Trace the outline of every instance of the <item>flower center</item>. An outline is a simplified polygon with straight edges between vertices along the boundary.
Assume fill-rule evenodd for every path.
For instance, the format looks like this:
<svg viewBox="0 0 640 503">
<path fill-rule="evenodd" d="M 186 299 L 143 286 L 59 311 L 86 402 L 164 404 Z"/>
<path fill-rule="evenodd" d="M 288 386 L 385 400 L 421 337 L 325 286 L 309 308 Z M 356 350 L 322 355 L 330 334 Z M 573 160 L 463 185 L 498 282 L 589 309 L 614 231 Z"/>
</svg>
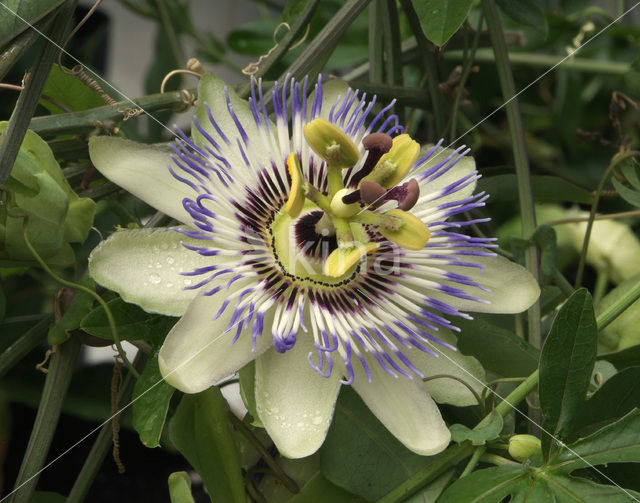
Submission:
<svg viewBox="0 0 640 503">
<path fill-rule="evenodd" d="M 291 180 L 291 188 L 287 202 L 273 222 L 274 250 L 282 267 L 289 273 L 299 277 L 343 280 L 352 274 L 362 259 L 378 249 L 381 236 L 405 248 L 418 250 L 424 247 L 430 236 L 428 228 L 408 211 L 419 199 L 419 184 L 414 179 L 398 186 L 413 166 L 419 152 L 419 145 L 405 133 L 392 139 L 387 134 L 375 133 L 363 138 L 363 144 L 369 155 L 356 171 L 360 156 L 359 151 L 350 138 L 332 123 L 318 117 L 305 126 L 304 135 L 310 147 L 325 163 L 328 190 L 324 192 L 304 179 L 298 155 L 292 152 L 286 161 Z M 382 204 L 393 200 L 397 201 L 397 208 L 381 211 L 377 208 Z M 355 171 L 348 182 L 349 188 L 345 185 L 344 170 Z"/>
</svg>

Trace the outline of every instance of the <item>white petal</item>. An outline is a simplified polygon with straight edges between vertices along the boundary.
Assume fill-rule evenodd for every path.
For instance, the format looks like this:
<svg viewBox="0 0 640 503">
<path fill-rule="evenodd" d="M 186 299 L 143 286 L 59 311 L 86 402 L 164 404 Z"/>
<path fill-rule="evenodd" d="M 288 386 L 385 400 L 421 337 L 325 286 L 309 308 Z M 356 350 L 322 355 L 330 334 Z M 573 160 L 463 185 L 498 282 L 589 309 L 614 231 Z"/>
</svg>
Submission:
<svg viewBox="0 0 640 503">
<path fill-rule="evenodd" d="M 197 295 L 197 290 L 183 290 L 186 286 L 200 282 L 199 277 L 182 276 L 179 272 L 187 272 L 199 267 L 209 266 L 221 260 L 217 257 L 203 257 L 194 251 L 185 249 L 180 242 L 203 246 L 205 242 L 187 238 L 174 230 L 166 228 L 156 229 L 136 229 L 117 231 L 99 244 L 92 252 L 89 258 L 89 268 L 91 276 L 100 284 L 119 293 L 125 301 L 137 304 L 147 311 L 173 316 L 179 316 L 183 314 L 189 303 Z M 208 290 L 216 286 L 209 283 Z"/>
<path fill-rule="evenodd" d="M 466 356 L 454 350 L 435 343 L 430 348 L 438 354 L 438 358 L 416 349 L 405 353 L 415 366 L 423 373 L 425 378 L 437 375 L 451 375 L 463 381 L 467 386 L 457 380 L 446 378 L 439 378 L 427 381 L 423 384 L 433 399 L 440 403 L 447 403 L 459 406 L 478 405 L 476 397 L 468 387 L 472 389 L 481 397 L 486 380 L 485 371 L 477 359 L 471 356 Z M 449 330 L 441 328 L 433 334 L 439 339 L 450 344 L 455 344 L 455 338 Z"/>
<path fill-rule="evenodd" d="M 442 283 L 457 288 L 465 289 L 469 295 L 482 299 L 487 302 L 479 302 L 472 300 L 464 299 L 438 292 L 429 291 L 427 295 L 450 305 L 462 311 L 512 314 L 521 312 L 529 308 L 538 298 L 540 294 L 539 286 L 531 274 L 524 268 L 501 256 L 487 257 L 474 256 L 468 257 L 468 261 L 483 266 L 484 272 L 479 268 L 471 267 L 441 266 L 442 268 L 471 278 L 491 291 L 487 292 L 473 287 L 469 287 L 448 281 L 438 280 Z"/>
<path fill-rule="evenodd" d="M 237 331 L 235 326 L 225 334 L 233 313 L 233 305 L 230 305 L 218 319 L 214 319 L 223 302 L 227 299 L 229 292 L 222 291 L 211 296 L 198 296 L 192 301 L 184 315 L 168 334 L 159 352 L 158 361 L 161 373 L 169 384 L 186 393 L 196 393 L 206 389 L 222 379 L 234 373 L 271 347 L 271 336 L 266 334 L 259 338 L 254 350 L 250 327 L 243 330 L 236 342 L 231 343 Z"/>
<path fill-rule="evenodd" d="M 370 409 L 392 434 L 409 449 L 421 455 L 434 455 L 444 450 L 450 442 L 450 433 L 444 421 L 436 404 L 426 391 L 419 379 L 411 380 L 403 376 L 395 378 L 383 370 L 375 360 L 367 358 L 371 375 L 371 384 L 367 379 L 359 364 L 353 364 L 356 375 L 352 386 Z"/>
<path fill-rule="evenodd" d="M 431 200 L 431 195 L 460 180 L 472 174 L 476 168 L 475 161 L 473 157 L 466 155 L 459 160 L 447 171 L 437 178 L 423 181 L 420 185 L 420 198 L 412 210 L 412 213 L 416 214 L 424 210 L 438 206 L 442 204 L 457 200 L 462 200 L 471 196 L 476 188 L 476 180 L 472 181 L 458 190 L 448 195 Z M 431 156 L 429 160 L 420 165 L 417 169 L 410 171 L 405 178 L 407 180 L 418 177 L 423 172 L 427 171 L 437 164 L 447 159 L 449 155 L 454 154 L 453 160 L 459 156 L 455 154 L 453 149 L 448 149 L 438 148 Z M 418 159 L 422 158 L 427 152 L 433 148 L 433 145 L 429 145 L 421 149 Z"/>
<path fill-rule="evenodd" d="M 239 169 L 245 164 L 237 148 L 236 141 L 241 137 L 237 125 L 229 111 L 225 91 L 225 87 L 229 95 L 231 107 L 247 136 L 248 147 L 245 149 L 252 152 L 257 159 L 262 159 L 266 162 L 271 156 L 264 146 L 253 115 L 247 101 L 237 96 L 234 90 L 211 73 L 205 73 L 200 80 L 198 87 L 198 98 L 199 104 L 196 110 L 196 116 L 201 127 L 216 141 L 225 157 L 233 157 L 233 159 L 228 159 L 235 168 Z M 193 124 L 192 129 L 192 138 L 197 145 L 201 146 L 209 143 Z M 212 116 L 219 128 L 231 145 L 228 145 L 210 120 L 205 104 L 208 105 Z"/>
<path fill-rule="evenodd" d="M 149 145 L 142 144 L 116 137 L 99 136 L 90 138 L 89 143 L 89 151 L 91 160 L 95 166 L 105 177 L 155 208 L 183 223 L 191 225 L 192 219 L 182 206 L 182 200 L 186 197 L 194 197 L 193 190 L 185 184 L 180 182 L 173 177 L 169 171 L 168 166 L 172 164 L 169 151 Z"/>
<path fill-rule="evenodd" d="M 290 458 L 299 458 L 309 456 L 318 450 L 325 438 L 332 419 L 335 404 L 340 387 L 340 376 L 334 371 L 329 378 L 324 378 L 310 367 L 307 358 L 309 352 L 314 351 L 310 335 L 302 333 L 294 348 L 281 355 L 274 349 L 269 350 L 256 360 L 256 399 L 257 411 L 264 426 L 281 454 Z"/>
</svg>

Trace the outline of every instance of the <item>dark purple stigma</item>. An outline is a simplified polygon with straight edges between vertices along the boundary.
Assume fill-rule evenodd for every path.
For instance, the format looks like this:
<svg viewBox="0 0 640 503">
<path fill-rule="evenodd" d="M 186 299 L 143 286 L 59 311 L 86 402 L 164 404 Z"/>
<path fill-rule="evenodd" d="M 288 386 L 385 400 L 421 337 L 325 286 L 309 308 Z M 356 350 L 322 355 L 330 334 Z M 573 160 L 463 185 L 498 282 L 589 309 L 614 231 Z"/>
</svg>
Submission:
<svg viewBox="0 0 640 503">
<path fill-rule="evenodd" d="M 409 181 L 388 190 L 376 182 L 366 180 L 362 182 L 359 192 L 360 201 L 369 206 L 379 206 L 385 202 L 390 200 L 394 200 L 398 201 L 398 208 L 404 211 L 411 209 L 416 203 L 420 194 L 420 190 L 418 182 L 414 179 L 410 179 Z M 344 197 L 342 202 L 346 202 L 345 198 L 351 197 L 354 193 L 352 193 Z"/>
<path fill-rule="evenodd" d="M 354 188 L 357 187 L 361 180 L 371 172 L 381 157 L 391 149 L 392 143 L 392 138 L 388 135 L 384 133 L 373 133 L 366 136 L 362 139 L 362 143 L 365 149 L 368 153 L 364 163 L 360 170 L 354 174 L 350 181 L 349 185 Z"/>
</svg>

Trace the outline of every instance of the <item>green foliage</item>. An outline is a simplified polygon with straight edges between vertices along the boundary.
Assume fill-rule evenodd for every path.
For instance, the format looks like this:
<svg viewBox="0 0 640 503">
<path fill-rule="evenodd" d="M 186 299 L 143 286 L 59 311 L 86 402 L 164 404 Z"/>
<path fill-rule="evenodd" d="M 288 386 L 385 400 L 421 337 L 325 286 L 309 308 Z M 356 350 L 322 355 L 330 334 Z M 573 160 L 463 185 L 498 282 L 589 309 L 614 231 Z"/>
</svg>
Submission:
<svg viewBox="0 0 640 503">
<path fill-rule="evenodd" d="M 549 458 L 557 448 L 554 438 L 565 438 L 570 432 L 584 405 L 596 355 L 597 331 L 591 296 L 586 289 L 579 289 L 571 296 L 559 311 L 543 347 L 540 359 L 540 378 L 539 382 L 540 402 L 544 416 L 542 442 L 542 449 L 545 459 Z"/>
<path fill-rule="evenodd" d="M 229 408 L 219 389 L 215 387 L 195 395 L 184 395 L 169 425 L 170 438 L 173 443 L 203 478 L 205 487 L 213 503 L 245 503 L 246 500 L 238 450 L 232 432 L 228 418 Z"/>
<path fill-rule="evenodd" d="M 53 346 L 61 343 L 67 340 L 73 330 L 80 328 L 82 319 L 89 313 L 95 299 L 86 292 L 79 290 L 74 292 L 73 299 L 61 318 L 58 322 L 50 327 L 47 339 L 49 344 Z M 85 276 L 79 283 L 90 289 L 95 289 L 95 285 L 93 281 L 89 276 Z"/>
<path fill-rule="evenodd" d="M 497 439 L 503 429 L 504 424 L 502 416 L 494 410 L 489 417 L 489 421 L 485 424 L 479 425 L 472 429 L 460 424 L 453 424 L 450 428 L 453 441 L 459 444 L 467 441 L 471 441 L 472 445 L 477 446 L 483 445 L 488 441 Z"/>
<path fill-rule="evenodd" d="M 369 410 L 356 393 L 346 386 L 341 391 L 336 408 L 334 419 L 322 448 L 322 473 L 331 482 L 367 500 L 376 500 L 380 498 L 405 479 L 427 465 L 430 458 L 420 456 L 406 449 L 379 421 Z"/>
<path fill-rule="evenodd" d="M 3 204 L 0 208 L 0 242 L 3 246 L 0 250 L 0 265 L 6 267 L 24 266 L 37 263 L 23 239 L 23 213 L 28 217 L 27 236 L 39 255 L 51 266 L 68 266 L 74 261 L 74 254 L 70 244 L 86 240 L 93 221 L 95 203 L 92 199 L 78 197 L 62 174 L 60 167 L 47 143 L 31 131 L 27 131 L 7 185 L 9 194 L 3 193 Z M 0 122 L 0 132 L 4 132 L 8 125 Z"/>
<path fill-rule="evenodd" d="M 191 493 L 191 481 L 188 474 L 183 471 L 181 472 L 175 472 L 169 475 L 168 480 L 169 491 L 171 500 L 171 503 L 196 503 Z"/>
<path fill-rule="evenodd" d="M 419 17 L 423 32 L 430 41 L 439 46 L 443 46 L 460 27 L 465 20 L 473 3 L 472 0 L 455 0 L 451 1 L 439 0 L 412 0 L 414 8 Z"/>
<path fill-rule="evenodd" d="M 41 0 L 36 2 L 32 1 L 14 0 L 3 0 L 3 7 L 0 11 L 0 48 L 6 44 L 21 33 L 29 28 L 29 24 L 35 23 L 42 19 L 63 3 L 63 0 Z"/>
<path fill-rule="evenodd" d="M 138 340 L 145 339 L 160 343 L 176 321 L 175 318 L 148 313 L 135 305 L 124 302 L 121 298 L 117 297 L 107 303 L 118 326 L 118 334 L 121 340 Z M 81 328 L 89 334 L 106 339 L 111 339 L 112 337 L 106 313 L 102 307 L 98 306 L 84 317 L 81 323 Z"/>
<path fill-rule="evenodd" d="M 496 0 L 496 2 L 504 13 L 506 15 L 519 24 L 533 28 L 546 38 L 549 27 L 545 14 L 539 4 L 534 0 Z"/>
<path fill-rule="evenodd" d="M 132 403 L 133 415 L 133 425 L 140 437 L 142 444 L 151 448 L 158 446 L 165 422 L 171 399 L 174 393 L 175 389 L 164 381 L 158 366 L 158 350 L 154 350 L 139 378 L 136 382 L 133 393 Z"/>
<path fill-rule="evenodd" d="M 40 104 L 47 109 L 53 114 L 85 110 L 106 105 L 102 98 L 93 90 L 86 85 L 76 76 L 71 74 L 71 70 L 63 67 L 62 69 L 57 65 L 53 65 L 50 72 L 42 92 L 44 97 L 40 99 Z"/>
</svg>

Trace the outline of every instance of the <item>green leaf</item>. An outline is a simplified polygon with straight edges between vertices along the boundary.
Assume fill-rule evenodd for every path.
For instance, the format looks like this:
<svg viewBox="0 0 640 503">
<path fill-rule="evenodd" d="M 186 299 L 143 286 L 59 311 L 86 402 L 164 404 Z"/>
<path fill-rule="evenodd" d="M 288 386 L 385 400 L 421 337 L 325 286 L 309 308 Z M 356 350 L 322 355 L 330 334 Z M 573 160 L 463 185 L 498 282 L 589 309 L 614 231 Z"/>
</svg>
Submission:
<svg viewBox="0 0 640 503">
<path fill-rule="evenodd" d="M 75 75 L 71 74 L 71 70 L 67 69 L 62 70 L 56 63 L 51 68 L 49 75 L 43 89 L 42 93 L 64 107 L 63 109 L 58 105 L 47 99 L 41 98 L 39 103 L 53 114 L 57 114 L 72 111 L 79 111 L 102 106 L 106 104 L 98 94 L 87 86 Z"/>
<path fill-rule="evenodd" d="M 206 489 L 213 503 L 246 503 L 246 499 L 239 454 L 228 418 L 229 410 L 228 405 L 218 388 L 214 387 L 194 395 L 184 395 L 169 425 L 170 440 L 202 477 Z"/>
<path fill-rule="evenodd" d="M 118 334 L 121 340 L 137 340 L 142 339 L 160 342 L 176 322 L 177 318 L 148 313 L 135 305 L 126 303 L 119 297 L 107 302 L 118 328 Z M 88 314 L 82 321 L 81 328 L 86 332 L 92 335 L 106 339 L 112 338 L 106 313 L 100 305 Z"/>
<path fill-rule="evenodd" d="M 597 329 L 591 296 L 586 289 L 579 289 L 571 296 L 558 312 L 541 353 L 539 386 L 540 402 L 544 417 L 543 428 L 554 437 L 563 437 L 570 433 L 573 419 L 581 413 L 581 409 L 584 404 L 596 356 L 597 338 Z M 550 435 L 542 434 L 542 451 L 545 457 L 549 456 L 554 446 Z"/>
<path fill-rule="evenodd" d="M 477 426 L 471 429 L 461 424 L 453 424 L 450 428 L 452 441 L 459 444 L 470 440 L 474 446 L 484 445 L 488 441 L 498 438 L 503 428 L 503 419 L 501 415 L 494 410 L 492 412 L 488 423 L 482 426 Z"/>
<path fill-rule="evenodd" d="M 623 370 L 613 376 L 603 384 L 599 390 L 588 400 L 575 420 L 574 427 L 576 436 L 584 437 L 605 425 L 618 420 L 635 408 L 640 408 L 640 367 L 632 367 Z"/>
<path fill-rule="evenodd" d="M 635 189 L 640 190 L 640 177 L 639 173 L 640 169 L 640 165 L 634 158 L 633 162 L 628 163 L 624 164 L 621 168 L 622 173 L 626 179 Z"/>
<path fill-rule="evenodd" d="M 30 500 L 30 503 L 65 503 L 66 497 L 60 494 L 54 492 L 44 491 L 36 491 Z"/>
<path fill-rule="evenodd" d="M 158 350 L 155 350 L 147 362 L 143 371 L 136 383 L 134 388 L 132 404 L 133 414 L 133 425 L 140 437 L 141 443 L 147 447 L 153 448 L 158 446 L 171 400 L 175 389 L 164 381 L 158 366 Z"/>
<path fill-rule="evenodd" d="M 436 479 L 419 492 L 409 499 L 403 503 L 435 503 L 444 490 L 449 484 L 455 472 L 455 469 L 451 469 Z"/>
<path fill-rule="evenodd" d="M 473 321 L 461 320 L 456 320 L 456 326 L 462 330 L 458 335 L 458 348 L 462 353 L 475 356 L 481 363 L 486 370 L 504 377 L 520 377 L 529 375 L 538 367 L 539 351 L 512 332 L 490 323 L 477 314 Z M 496 348 L 501 348 L 497 352 Z"/>
<path fill-rule="evenodd" d="M 315 476 L 312 477 L 298 493 L 288 500 L 288 503 L 323 503 L 327 502 L 336 503 L 364 503 L 367 501 L 333 484 L 324 477 L 319 471 Z"/>
<path fill-rule="evenodd" d="M 621 197 L 630 204 L 636 207 L 640 207 L 640 192 L 627 187 L 615 178 L 613 178 L 612 181 L 614 187 Z"/>
<path fill-rule="evenodd" d="M 444 45 L 451 36 L 460 28 L 467 16 L 473 2 L 472 0 L 412 0 L 413 5 L 415 10 L 418 15 L 422 29 L 425 35 L 430 41 L 439 46 Z"/>
<path fill-rule="evenodd" d="M 571 183 L 561 178 L 552 176 L 532 176 L 532 180 L 534 200 L 539 203 L 562 202 L 571 202 L 589 204 L 592 202 L 592 196 L 590 192 Z M 492 195 L 488 201 L 491 204 L 516 201 L 518 197 L 516 174 L 505 174 L 479 179 L 477 187 L 477 191 L 485 191 Z"/>
<path fill-rule="evenodd" d="M 626 368 L 640 365 L 640 344 L 629 347 L 622 350 L 598 355 L 598 359 L 606 360 L 615 365 L 617 369 L 621 370 Z"/>
<path fill-rule="evenodd" d="M 264 427 L 257 413 L 255 393 L 255 359 L 238 371 L 240 393 L 242 400 L 252 420 L 251 425 L 259 427 Z"/>
<path fill-rule="evenodd" d="M 557 255 L 558 257 L 556 232 L 551 226 L 544 224 L 537 227 L 531 239 L 537 245 L 541 251 L 540 265 L 541 279 L 541 283 L 545 285 L 551 282 L 554 276 L 557 265 Z"/>
<path fill-rule="evenodd" d="M 13 0 L 2 0 L 2 4 L 7 8 L 0 8 L 0 48 L 13 38 L 47 15 L 54 9 L 63 3 L 63 0 L 41 0 L 35 1 Z"/>
<path fill-rule="evenodd" d="M 76 290 L 70 305 L 58 323 L 51 326 L 48 333 L 48 343 L 52 346 L 63 342 L 68 339 L 71 331 L 79 328 L 82 320 L 90 311 L 94 301 L 93 296 L 81 290 Z M 95 287 L 93 280 L 88 275 L 81 279 L 80 284 L 94 291 Z"/>
<path fill-rule="evenodd" d="M 491 503 L 499 502 L 507 496 L 528 489 L 527 476 L 534 471 L 530 468 L 526 468 L 521 465 L 506 465 L 476 471 L 454 482 L 438 499 L 438 503 L 457 503 L 469 501 Z"/>
<path fill-rule="evenodd" d="M 168 483 L 171 503 L 195 503 L 191 491 L 191 480 L 185 471 L 171 473 L 168 478 Z"/>
<path fill-rule="evenodd" d="M 531 27 L 546 37 L 548 33 L 549 27 L 546 17 L 541 8 L 536 1 L 530 0 L 495 0 L 504 14 L 519 24 Z"/>
<path fill-rule="evenodd" d="M 377 500 L 386 494 L 417 471 L 429 464 L 430 457 L 420 456 L 406 449 L 379 421 L 350 387 L 343 387 L 337 403 L 334 419 L 321 450 L 322 473 L 331 482 L 347 490 L 368 500 Z"/>
<path fill-rule="evenodd" d="M 579 440 L 569 446 L 561 449 L 549 466 L 556 472 L 565 474 L 580 468 L 615 462 L 640 462 L 640 410 L 635 409 L 614 423 L 607 425 L 588 437 Z"/>
</svg>

